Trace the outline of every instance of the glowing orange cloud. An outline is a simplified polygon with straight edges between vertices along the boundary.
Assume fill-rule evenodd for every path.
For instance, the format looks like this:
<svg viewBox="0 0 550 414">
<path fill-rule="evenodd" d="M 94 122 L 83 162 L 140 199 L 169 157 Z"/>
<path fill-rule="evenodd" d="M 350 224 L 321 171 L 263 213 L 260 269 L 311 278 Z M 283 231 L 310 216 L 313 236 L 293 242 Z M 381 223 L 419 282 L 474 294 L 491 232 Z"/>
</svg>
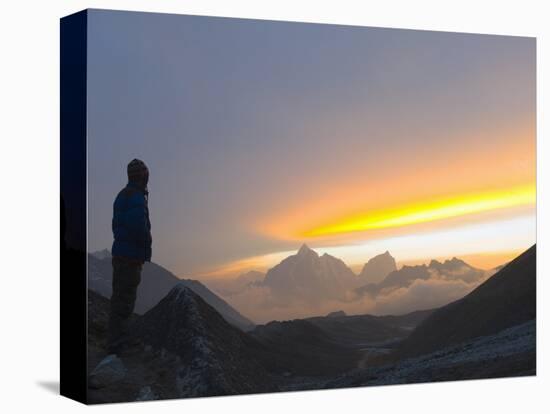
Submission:
<svg viewBox="0 0 550 414">
<path fill-rule="evenodd" d="M 393 208 L 369 211 L 362 214 L 343 218 L 303 231 L 299 236 L 307 238 L 372 230 L 399 227 L 421 223 L 425 223 L 477 213 L 534 204 L 536 200 L 536 187 L 534 183 L 508 189 L 481 193 L 467 194 L 441 199 L 422 201 Z"/>
<path fill-rule="evenodd" d="M 422 150 L 419 156 L 403 156 L 396 160 L 394 155 L 381 153 L 379 163 L 354 164 L 351 160 L 342 162 L 347 168 L 324 170 L 312 177 L 299 179 L 294 176 L 285 186 L 285 192 L 268 208 L 247 219 L 250 231 L 278 241 L 299 243 L 308 238 L 325 245 L 341 244 L 395 235 L 406 231 L 429 230 L 446 226 L 518 216 L 532 210 L 535 204 L 536 157 L 534 145 L 535 132 L 533 126 L 523 124 L 508 131 L 497 129 L 484 130 L 476 134 L 479 144 L 474 148 L 467 146 L 463 148 L 432 147 Z M 531 201 L 525 202 L 505 195 L 518 189 Z M 497 151 L 493 142 L 485 137 L 498 136 L 500 140 Z M 341 224 L 351 228 L 337 229 Z M 452 141 L 459 141 L 459 137 L 453 137 Z"/>
</svg>

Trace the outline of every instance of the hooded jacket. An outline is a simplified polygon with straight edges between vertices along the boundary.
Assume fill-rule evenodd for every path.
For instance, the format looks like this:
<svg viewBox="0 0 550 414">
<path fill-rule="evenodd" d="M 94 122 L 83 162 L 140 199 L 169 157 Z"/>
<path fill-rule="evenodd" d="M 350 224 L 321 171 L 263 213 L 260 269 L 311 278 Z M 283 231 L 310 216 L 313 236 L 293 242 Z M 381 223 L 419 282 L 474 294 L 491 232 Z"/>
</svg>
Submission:
<svg viewBox="0 0 550 414">
<path fill-rule="evenodd" d="M 149 217 L 147 191 L 136 183 L 130 181 L 125 188 L 121 190 L 114 201 L 113 210 L 112 228 L 114 239 L 112 250 L 112 257 L 123 257 L 137 260 L 143 262 L 151 260 L 152 246 L 151 227 Z"/>
</svg>

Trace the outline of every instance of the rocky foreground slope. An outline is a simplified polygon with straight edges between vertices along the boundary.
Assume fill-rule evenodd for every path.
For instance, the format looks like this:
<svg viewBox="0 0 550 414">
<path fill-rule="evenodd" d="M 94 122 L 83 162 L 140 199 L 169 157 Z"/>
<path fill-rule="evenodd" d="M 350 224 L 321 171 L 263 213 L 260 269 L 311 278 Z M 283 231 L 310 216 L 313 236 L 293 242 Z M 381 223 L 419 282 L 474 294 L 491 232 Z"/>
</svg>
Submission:
<svg viewBox="0 0 550 414">
<path fill-rule="evenodd" d="M 256 354 L 261 346 L 245 333 L 230 324 L 211 306 L 184 284 L 179 284 L 170 291 L 168 295 L 143 316 L 134 315 L 132 324 L 133 344 L 119 356 L 123 364 L 121 377 L 111 384 L 104 382 L 98 385 L 90 380 L 88 397 L 90 403 L 129 401 L 141 399 L 158 399 L 272 392 L 279 390 L 271 376 L 258 361 Z M 109 305 L 109 300 L 89 290 L 89 371 L 92 375 L 98 363 L 106 356 L 105 342 Z"/>
<path fill-rule="evenodd" d="M 320 383 L 312 382 L 308 384 L 311 389 L 320 388 L 340 388 L 381 385 L 416 383 L 439 381 L 449 381 L 535 375 L 536 371 L 536 322 L 532 320 L 501 331 L 497 334 L 479 337 L 420 356 L 406 359 L 382 365 L 351 371 L 337 378 Z"/>
<path fill-rule="evenodd" d="M 259 345 L 251 338 L 243 332 L 231 325 L 212 307 L 185 285 L 179 284 L 152 309 L 135 323 L 135 333 L 138 338 L 155 349 L 165 350 L 177 356 L 179 361 L 176 378 L 177 391 L 179 396 L 205 396 L 265 392 L 277 390 L 269 375 L 260 363 L 256 356 Z"/>
</svg>

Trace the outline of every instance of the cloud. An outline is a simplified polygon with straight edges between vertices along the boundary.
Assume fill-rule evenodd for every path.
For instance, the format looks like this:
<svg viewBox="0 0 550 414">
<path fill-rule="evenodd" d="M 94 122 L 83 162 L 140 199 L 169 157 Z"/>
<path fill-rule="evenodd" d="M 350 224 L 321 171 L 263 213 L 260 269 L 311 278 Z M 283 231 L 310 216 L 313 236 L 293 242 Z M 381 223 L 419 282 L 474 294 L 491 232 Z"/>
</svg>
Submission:
<svg viewBox="0 0 550 414">
<path fill-rule="evenodd" d="M 374 305 L 369 312 L 376 314 L 400 314 L 422 309 L 427 309 L 439 307 L 461 298 L 467 294 L 477 286 L 477 283 L 470 283 L 460 280 L 448 280 L 437 278 L 425 280 L 417 279 L 408 288 L 400 288 L 385 294 L 376 297 Z"/>
<path fill-rule="evenodd" d="M 449 280 L 448 276 L 443 277 L 437 272 L 433 272 L 430 279 L 417 279 L 408 286 L 384 291 L 373 298 L 367 295 L 363 296 L 358 296 L 350 292 L 341 298 L 334 300 L 303 301 L 298 297 L 279 297 L 267 286 L 252 285 L 236 294 L 228 295 L 224 297 L 229 303 L 245 315 L 258 323 L 266 323 L 272 320 L 285 320 L 325 315 L 336 310 L 342 310 L 349 314 L 364 314 L 368 313 L 378 315 L 408 313 L 417 310 L 436 308 L 461 298 L 470 292 L 486 278 L 470 282 L 458 278 Z"/>
</svg>

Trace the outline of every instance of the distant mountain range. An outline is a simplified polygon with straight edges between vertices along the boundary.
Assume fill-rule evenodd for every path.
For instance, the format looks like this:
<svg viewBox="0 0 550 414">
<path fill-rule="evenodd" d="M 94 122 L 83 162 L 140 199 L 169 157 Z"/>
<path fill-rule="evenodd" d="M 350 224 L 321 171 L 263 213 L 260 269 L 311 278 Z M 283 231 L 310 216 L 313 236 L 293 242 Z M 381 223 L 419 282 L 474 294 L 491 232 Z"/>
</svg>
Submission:
<svg viewBox="0 0 550 414">
<path fill-rule="evenodd" d="M 239 283 L 212 281 L 204 281 L 212 288 L 234 306 L 264 323 L 270 320 L 293 319 L 340 310 L 350 314 L 373 313 L 377 314 L 396 313 L 407 313 L 417 310 L 434 308 L 446 304 L 463 296 L 490 276 L 493 272 L 478 269 L 455 257 L 441 262 L 433 259 L 429 264 L 413 266 L 406 265 L 398 269 L 394 257 L 387 251 L 370 259 L 357 276 L 341 259 L 325 253 L 320 255 L 305 244 L 294 254 L 289 256 L 267 271 L 264 278 L 260 272 L 249 272 L 237 278 Z M 390 296 L 396 291 L 400 295 Z"/>
<path fill-rule="evenodd" d="M 141 281 L 138 291 L 135 312 L 141 314 L 145 313 L 154 306 L 175 286 L 180 283 L 190 288 L 212 306 L 230 323 L 244 330 L 252 329 L 255 324 L 250 320 L 242 315 L 224 300 L 214 293 L 199 281 L 190 279 L 179 279 L 169 271 L 161 266 L 152 262 L 146 262 L 143 268 Z M 110 297 L 112 292 L 112 271 L 111 256 L 108 250 L 99 251 L 88 255 L 88 267 L 89 271 L 88 282 L 88 287 L 106 297 Z"/>
<path fill-rule="evenodd" d="M 360 294 L 368 294 L 374 297 L 383 291 L 387 292 L 391 290 L 408 287 L 416 280 L 440 279 L 449 281 L 458 280 L 468 283 L 480 282 L 488 273 L 483 270 L 474 268 L 465 262 L 455 257 L 442 263 L 436 260 L 432 260 L 428 265 L 404 266 L 398 270 L 391 271 L 383 280 L 378 283 L 370 283 L 357 289 L 356 292 Z"/>
<path fill-rule="evenodd" d="M 388 251 L 372 258 L 364 266 L 358 276 L 341 260 L 325 253 L 321 256 L 304 244 L 295 255 L 291 255 L 269 270 L 262 281 L 258 281 L 254 284 L 269 287 L 274 295 L 297 296 L 313 300 L 340 298 L 353 288 L 357 294 L 368 294 L 375 296 L 382 291 L 406 287 L 410 286 L 415 280 L 427 280 L 433 278 L 437 278 L 445 280 L 460 280 L 468 283 L 479 282 L 488 275 L 486 271 L 478 269 L 455 257 L 442 263 L 434 259 L 428 265 L 404 266 L 398 270 L 394 259 Z M 261 273 L 255 272 L 256 279 Z"/>
</svg>

